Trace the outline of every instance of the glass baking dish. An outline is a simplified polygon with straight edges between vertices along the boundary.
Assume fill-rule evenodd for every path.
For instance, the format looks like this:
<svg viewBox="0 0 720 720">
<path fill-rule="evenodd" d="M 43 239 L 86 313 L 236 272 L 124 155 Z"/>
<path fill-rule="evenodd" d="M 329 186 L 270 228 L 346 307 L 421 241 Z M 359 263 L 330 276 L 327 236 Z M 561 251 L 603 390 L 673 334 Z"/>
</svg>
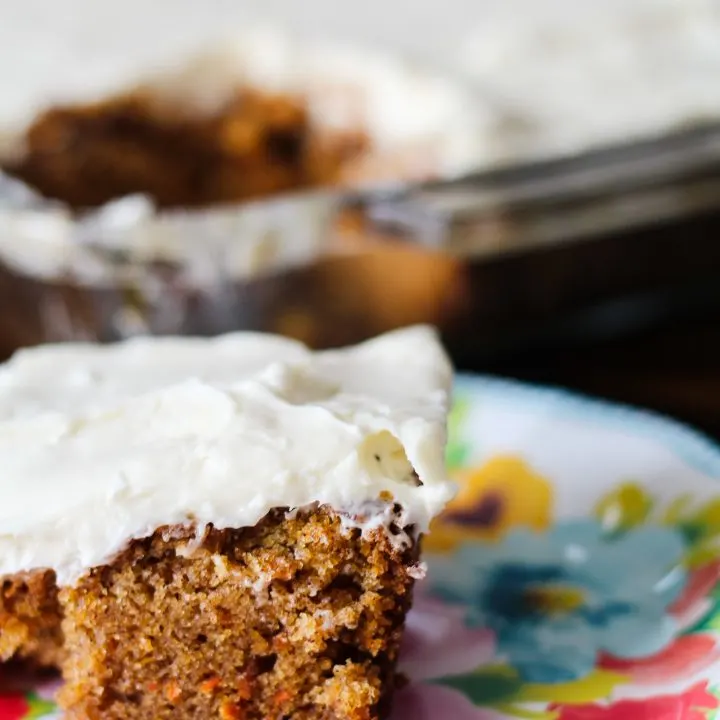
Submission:
<svg viewBox="0 0 720 720">
<path fill-rule="evenodd" d="M 3 353 L 43 341 L 88 340 L 109 341 L 135 334 L 213 334 L 241 329 L 279 332 L 321 347 L 353 342 L 391 328 L 417 322 L 438 324 L 458 364 L 473 367 L 499 353 L 580 333 L 618 332 L 691 302 L 714 303 L 720 293 L 720 128 L 710 125 L 652 141 L 437 182 L 399 186 L 384 190 L 325 191 L 194 212 L 154 212 L 142 198 L 128 198 L 77 219 L 15 186 L 6 185 L 4 209 L 0 213 L 0 234 L 14 238 L 15 255 L 5 253 L 0 274 L 0 344 Z"/>
</svg>

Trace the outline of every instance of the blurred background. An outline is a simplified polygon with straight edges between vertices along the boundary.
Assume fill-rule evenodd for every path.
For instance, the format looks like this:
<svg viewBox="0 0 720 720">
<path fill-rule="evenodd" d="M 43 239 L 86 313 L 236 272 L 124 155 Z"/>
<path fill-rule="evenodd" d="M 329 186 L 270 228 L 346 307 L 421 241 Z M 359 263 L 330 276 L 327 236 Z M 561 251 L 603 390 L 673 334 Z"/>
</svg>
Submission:
<svg viewBox="0 0 720 720">
<path fill-rule="evenodd" d="M 47 340 L 115 339 L 139 332 L 213 333 L 242 328 L 282 332 L 320 347 L 352 342 L 414 321 L 438 324 L 458 368 L 560 385 L 673 414 L 720 438 L 720 0 L 368 0 L 355 4 L 313 0 L 125 0 L 121 3 L 100 0 L 0 0 L 0 255 L 0 353 Z"/>
</svg>

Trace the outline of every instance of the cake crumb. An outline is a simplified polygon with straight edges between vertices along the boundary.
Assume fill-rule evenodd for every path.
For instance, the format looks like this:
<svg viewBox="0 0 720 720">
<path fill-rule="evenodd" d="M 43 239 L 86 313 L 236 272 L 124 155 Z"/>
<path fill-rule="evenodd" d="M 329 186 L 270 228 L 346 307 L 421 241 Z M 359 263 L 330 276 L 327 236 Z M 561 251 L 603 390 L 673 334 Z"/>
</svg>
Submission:
<svg viewBox="0 0 720 720">
<path fill-rule="evenodd" d="M 159 528 L 151 537 L 135 541 L 108 565 L 90 571 L 76 586 L 62 589 L 59 596 L 64 607 L 65 684 L 59 699 L 67 720 L 189 720 L 218 717 L 222 720 L 251 720 L 286 717 L 301 720 L 386 720 L 396 682 L 395 669 L 405 616 L 410 607 L 414 577 L 418 572 L 419 543 L 400 551 L 382 528 L 366 534 L 346 534 L 341 515 L 326 507 L 288 514 L 286 508 L 277 508 L 252 528 L 219 530 L 209 527 L 198 550 L 188 558 L 177 552 L 196 536 L 193 527 Z M 259 573 L 270 578 L 268 599 L 259 605 L 253 587 Z M 133 642 L 117 644 L 116 637 L 134 637 Z"/>
</svg>

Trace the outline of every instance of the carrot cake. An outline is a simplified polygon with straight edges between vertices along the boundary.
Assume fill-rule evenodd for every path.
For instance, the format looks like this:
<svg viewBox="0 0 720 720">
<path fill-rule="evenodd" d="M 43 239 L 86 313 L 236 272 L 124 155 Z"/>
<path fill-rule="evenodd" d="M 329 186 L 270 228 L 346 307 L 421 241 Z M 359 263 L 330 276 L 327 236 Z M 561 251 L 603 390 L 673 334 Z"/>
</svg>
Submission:
<svg viewBox="0 0 720 720">
<path fill-rule="evenodd" d="M 347 349 L 313 353 L 297 341 L 243 332 L 214 339 L 170 338 L 135 339 L 116 345 L 56 345 L 22 351 L 0 369 L 0 577 L 0 652 L 4 660 L 19 656 L 60 665 L 66 681 L 59 700 L 68 718 L 88 720 L 160 720 L 170 718 L 374 720 L 388 716 L 395 680 L 395 664 L 414 582 L 424 571 L 419 559 L 419 537 L 453 494 L 444 472 L 444 447 L 451 369 L 433 330 L 414 326 Z"/>
</svg>

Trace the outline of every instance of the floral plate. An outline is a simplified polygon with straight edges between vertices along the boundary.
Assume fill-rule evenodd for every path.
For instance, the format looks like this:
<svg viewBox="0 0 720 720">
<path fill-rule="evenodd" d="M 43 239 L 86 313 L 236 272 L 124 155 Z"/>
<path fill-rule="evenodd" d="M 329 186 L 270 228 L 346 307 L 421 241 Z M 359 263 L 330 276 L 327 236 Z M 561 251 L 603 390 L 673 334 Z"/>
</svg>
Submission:
<svg viewBox="0 0 720 720">
<path fill-rule="evenodd" d="M 460 485 L 460 493 L 426 539 L 427 578 L 419 585 L 400 664 L 412 682 L 399 692 L 392 720 L 720 720 L 720 447 L 680 424 L 648 413 L 578 397 L 562 391 L 531 387 L 494 379 L 467 376 L 459 379 L 450 433 L 449 464 Z M 0 720 L 55 719 L 51 687 L 36 687 L 31 691 L 0 694 Z"/>
</svg>

